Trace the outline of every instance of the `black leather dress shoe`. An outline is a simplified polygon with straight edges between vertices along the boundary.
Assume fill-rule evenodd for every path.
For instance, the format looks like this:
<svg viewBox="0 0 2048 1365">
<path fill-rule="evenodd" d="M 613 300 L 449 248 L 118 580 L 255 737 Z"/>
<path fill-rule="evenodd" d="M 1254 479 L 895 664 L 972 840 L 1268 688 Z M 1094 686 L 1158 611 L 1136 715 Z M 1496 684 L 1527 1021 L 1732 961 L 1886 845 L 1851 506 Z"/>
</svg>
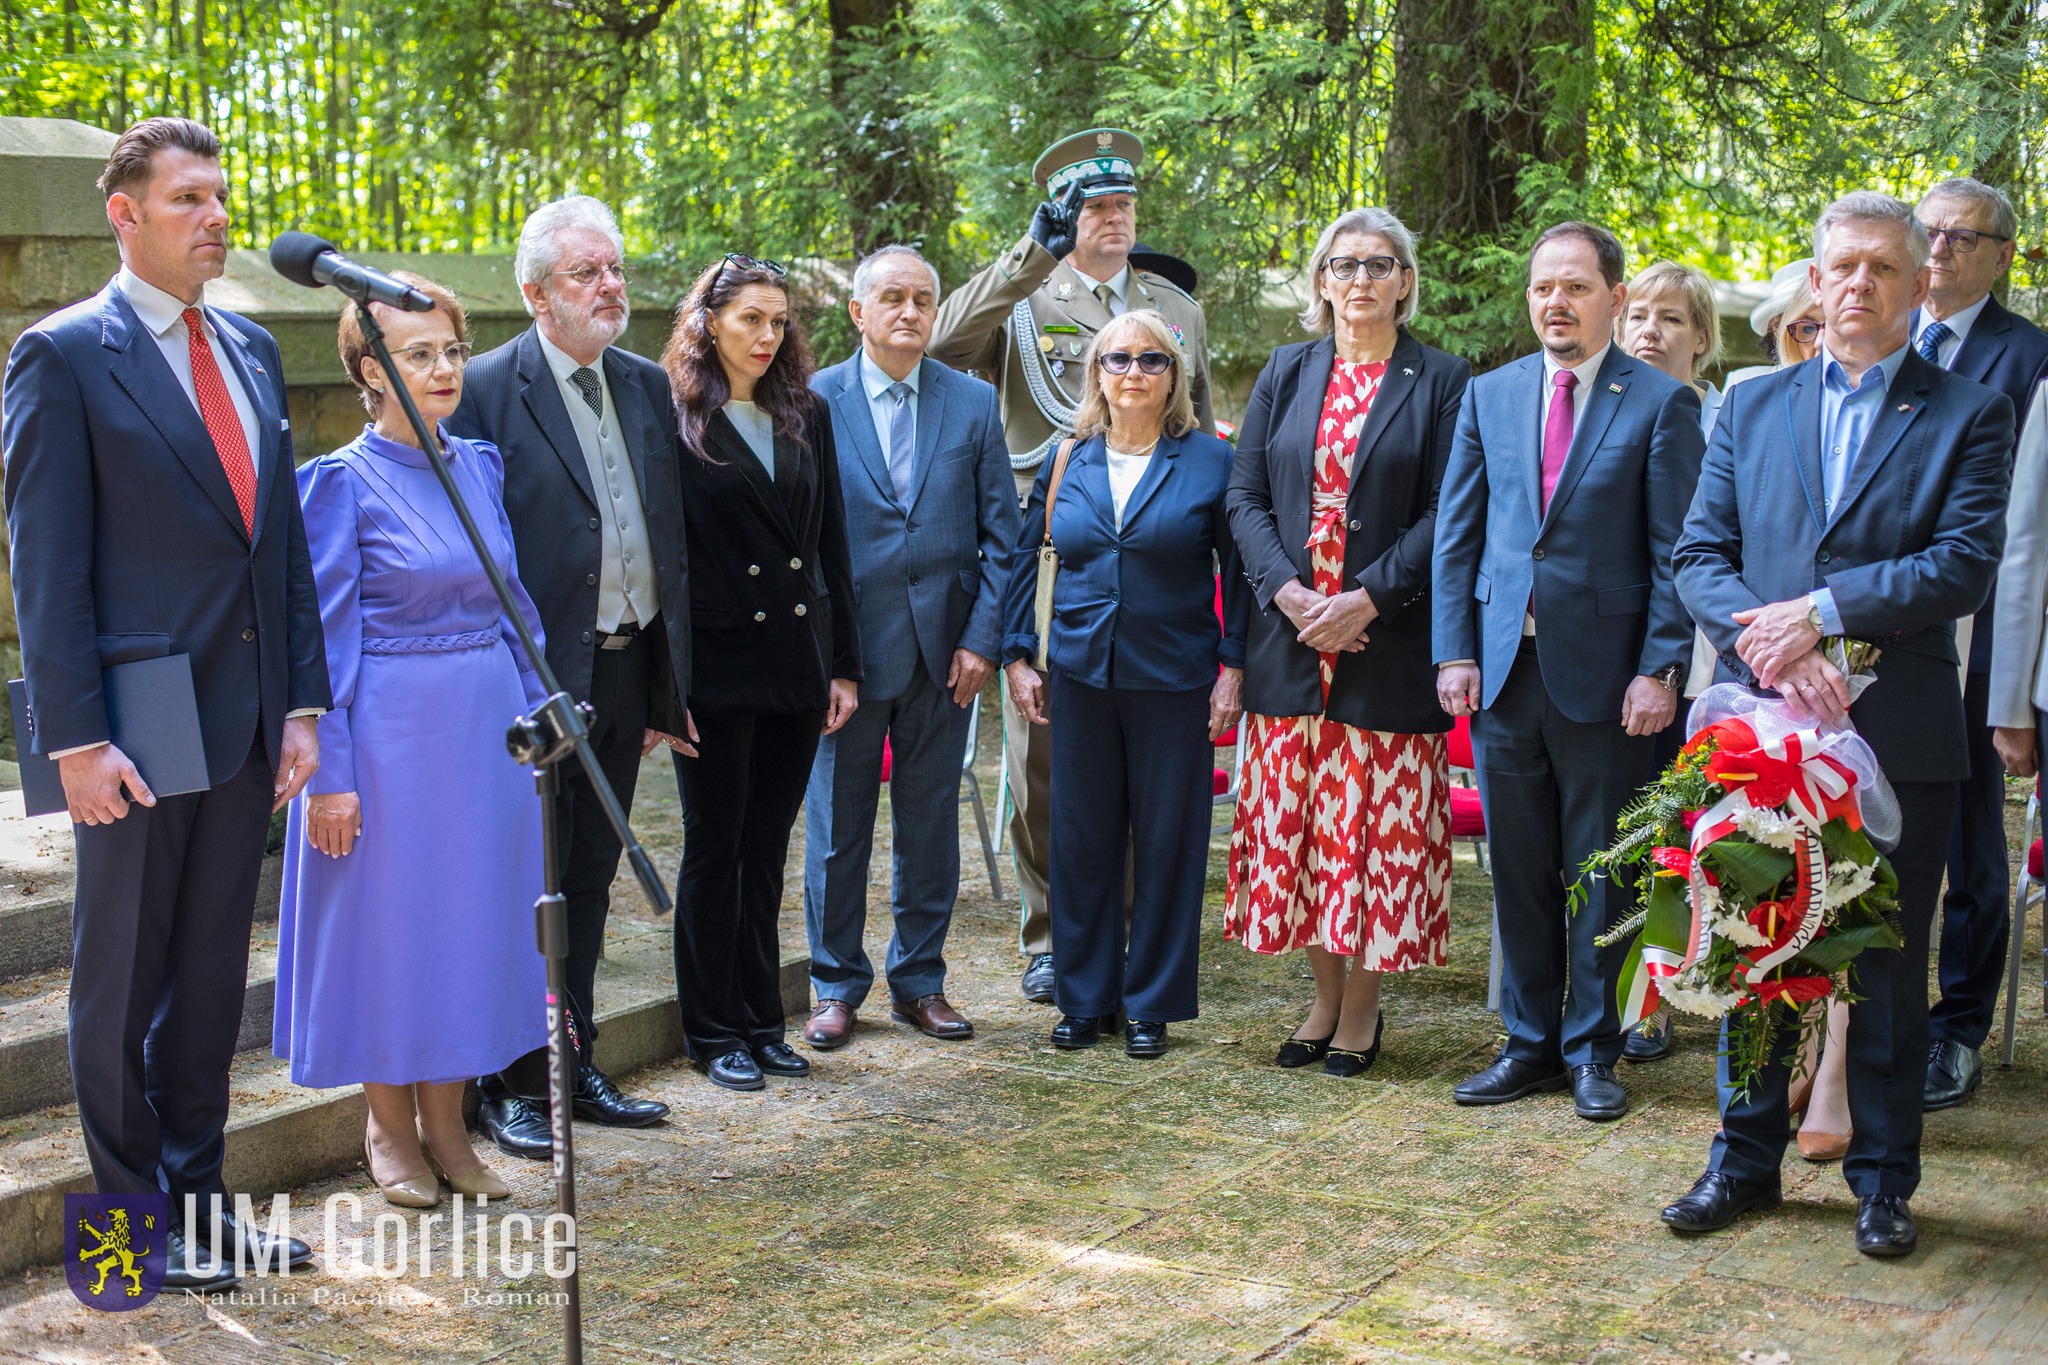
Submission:
<svg viewBox="0 0 2048 1365">
<path fill-rule="evenodd" d="M 1563 1091 L 1571 1084 L 1571 1078 L 1560 1065 L 1530 1062 L 1502 1055 L 1490 1066 L 1454 1088 L 1453 1098 L 1459 1105 L 1490 1105 L 1510 1102 L 1534 1093 Z"/>
<path fill-rule="evenodd" d="M 1078 1050 L 1096 1046 L 1104 1029 L 1115 1029 L 1120 1018 L 1113 1014 L 1100 1017 L 1064 1015 L 1051 1031 L 1050 1040 L 1054 1047 L 1063 1050 Z"/>
<path fill-rule="evenodd" d="M 1905 1196 L 1880 1194 L 1860 1197 L 1855 1232 L 1855 1242 L 1858 1252 L 1877 1257 L 1895 1257 L 1909 1255 L 1917 1247 L 1917 1229 Z"/>
<path fill-rule="evenodd" d="M 1056 979 L 1053 955 L 1049 953 L 1040 953 L 1032 957 L 1021 979 L 1021 990 L 1026 999 L 1036 1003 L 1052 1003 Z"/>
<path fill-rule="evenodd" d="M 1596 1122 L 1616 1121 L 1627 1113 L 1629 1105 L 1627 1095 L 1616 1078 L 1614 1068 L 1606 1064 L 1583 1064 L 1572 1068 L 1572 1087 L 1575 1112 L 1583 1119 Z"/>
<path fill-rule="evenodd" d="M 1978 1049 L 1947 1041 L 1940 1041 L 1931 1046 L 1922 1109 L 1931 1112 L 1959 1106 L 1981 1085 L 1982 1065 Z"/>
<path fill-rule="evenodd" d="M 195 1268 L 188 1269 L 188 1243 L 179 1219 L 173 1218 L 168 1234 L 165 1287 L 203 1293 L 225 1289 L 237 1283 L 238 1278 L 231 1266 L 232 1245 L 223 1234 L 222 1241 L 223 1260 L 216 1260 L 212 1254 L 210 1240 L 202 1239 L 196 1248 Z"/>
<path fill-rule="evenodd" d="M 1661 1210 L 1660 1219 L 1676 1232 L 1688 1234 L 1706 1233 L 1726 1227 L 1741 1213 L 1749 1211 L 1765 1212 L 1777 1208 L 1781 1202 L 1781 1186 L 1775 1181 L 1751 1184 L 1720 1172 L 1710 1171 L 1702 1175 L 1686 1194 Z"/>
<path fill-rule="evenodd" d="M 785 1043 L 775 1042 L 751 1048 L 751 1054 L 761 1071 L 779 1076 L 796 1077 L 810 1075 L 811 1069 L 809 1062 Z"/>
<path fill-rule="evenodd" d="M 1351 1078 L 1363 1074 L 1371 1068 L 1378 1056 L 1384 1032 L 1384 1019 L 1382 1013 L 1377 1016 L 1373 1041 L 1368 1048 L 1361 1050 L 1340 1048 L 1333 1046 L 1328 1049 L 1323 1068 L 1325 1074 L 1342 1078 Z"/>
<path fill-rule="evenodd" d="M 574 1117 L 608 1126 L 629 1128 L 646 1126 L 660 1121 L 670 1113 L 669 1106 L 659 1101 L 629 1098 L 622 1093 L 613 1082 L 591 1063 L 583 1063 L 578 1070 L 576 1091 L 571 1105 Z"/>
<path fill-rule="evenodd" d="M 1329 1036 L 1319 1039 L 1303 1039 L 1291 1037 L 1284 1042 L 1278 1050 L 1273 1063 L 1279 1067 L 1289 1069 L 1301 1068 L 1323 1059 L 1329 1050 L 1335 1032 Z"/>
<path fill-rule="evenodd" d="M 706 1067 L 706 1075 L 711 1082 L 726 1089 L 737 1091 L 758 1091 L 765 1088 L 765 1078 L 753 1057 L 745 1050 L 733 1050 L 712 1060 Z"/>
<path fill-rule="evenodd" d="M 1153 1058 L 1163 1055 L 1167 1049 L 1167 1025 L 1162 1023 L 1135 1021 L 1125 1023 L 1125 1050 L 1127 1055 L 1134 1058 Z"/>
<path fill-rule="evenodd" d="M 222 1256 L 232 1269 L 235 1257 L 234 1240 L 239 1235 L 248 1247 L 242 1254 L 242 1265 L 250 1271 L 262 1266 L 268 1274 L 276 1274 L 286 1268 L 295 1269 L 313 1260 L 313 1250 L 305 1241 L 289 1235 L 279 1238 L 258 1227 L 239 1225 L 233 1215 L 225 1212 L 220 1215 Z"/>
<path fill-rule="evenodd" d="M 1671 1012 L 1665 1009 L 1627 1032 L 1622 1053 L 1623 1059 L 1633 1063 L 1645 1063 L 1665 1058 L 1672 1051 L 1673 1035 L 1673 1024 Z"/>
<path fill-rule="evenodd" d="M 487 1101 L 480 1108 L 480 1122 L 487 1135 L 507 1154 L 528 1159 L 547 1160 L 552 1156 L 551 1126 L 547 1105 L 540 1101 L 515 1096 L 506 1099 Z"/>
</svg>

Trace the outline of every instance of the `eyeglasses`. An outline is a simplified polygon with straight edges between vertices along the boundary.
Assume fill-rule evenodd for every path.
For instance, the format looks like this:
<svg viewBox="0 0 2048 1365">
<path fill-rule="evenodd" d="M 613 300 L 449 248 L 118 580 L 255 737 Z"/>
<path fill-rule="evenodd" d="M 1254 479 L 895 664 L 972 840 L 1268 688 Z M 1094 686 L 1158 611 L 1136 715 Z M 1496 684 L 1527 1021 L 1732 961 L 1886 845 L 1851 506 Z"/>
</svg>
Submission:
<svg viewBox="0 0 2048 1365">
<path fill-rule="evenodd" d="M 1340 281 L 1354 280 L 1361 268 L 1371 280 L 1385 280 L 1402 264 L 1391 256 L 1379 255 L 1361 259 L 1348 256 L 1332 256 L 1324 262 L 1323 267 L 1332 277 Z"/>
<path fill-rule="evenodd" d="M 2014 239 L 1995 233 L 1962 228 L 1928 228 L 1927 232 L 1931 245 L 1937 238 L 1945 238 L 1953 252 L 1965 254 L 1973 253 L 1977 248 L 1981 239 L 1987 238 L 2001 242 L 2008 242 Z"/>
<path fill-rule="evenodd" d="M 426 345 L 416 345 L 395 353 L 396 358 L 416 374 L 430 374 L 441 360 L 445 360 L 452 369 L 459 371 L 465 367 L 473 352 L 472 345 L 462 342 L 455 342 L 442 349 Z"/>
<path fill-rule="evenodd" d="M 556 270 L 550 274 L 571 278 L 579 287 L 590 288 L 607 279 L 614 279 L 623 287 L 629 283 L 629 275 L 622 264 L 607 264 L 602 266 L 588 265 L 572 270 Z"/>
<path fill-rule="evenodd" d="M 1152 350 L 1135 355 L 1122 349 L 1104 353 L 1098 359 L 1098 363 L 1103 370 L 1116 376 L 1127 373 L 1134 362 L 1143 374 L 1155 376 L 1165 373 L 1172 366 L 1172 358 L 1168 353 Z"/>
<path fill-rule="evenodd" d="M 1824 323 L 1818 320 L 1802 319 L 1784 325 L 1784 330 L 1787 337 L 1803 346 L 1811 346 L 1824 331 Z"/>
<path fill-rule="evenodd" d="M 707 300 L 711 297 L 720 281 L 727 264 L 742 270 L 764 270 L 772 274 L 779 280 L 786 278 L 787 268 L 781 263 L 766 259 L 759 259 L 740 253 L 727 253 L 723 258 L 705 294 Z"/>
</svg>

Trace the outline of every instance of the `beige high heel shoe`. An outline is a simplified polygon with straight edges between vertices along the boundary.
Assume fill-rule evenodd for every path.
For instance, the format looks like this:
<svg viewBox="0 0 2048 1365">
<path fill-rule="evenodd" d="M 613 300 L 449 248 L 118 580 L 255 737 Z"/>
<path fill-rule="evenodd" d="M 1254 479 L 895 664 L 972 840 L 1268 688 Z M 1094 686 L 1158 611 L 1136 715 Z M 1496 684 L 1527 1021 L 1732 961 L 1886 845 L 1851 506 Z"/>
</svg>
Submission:
<svg viewBox="0 0 2048 1365">
<path fill-rule="evenodd" d="M 440 1188 L 432 1174 L 408 1177 L 389 1183 L 382 1181 L 375 1175 L 371 1160 L 370 1140 L 366 1132 L 364 1146 L 365 1166 L 366 1172 L 390 1204 L 412 1208 L 433 1208 L 441 1202 Z M 428 1156 L 429 1166 L 434 1165 L 430 1152 Z"/>
<path fill-rule="evenodd" d="M 431 1170 L 438 1179 L 447 1183 L 452 1190 L 470 1198 L 507 1199 L 514 1193 L 512 1189 L 487 1163 L 476 1172 L 458 1177 L 449 1174 L 427 1144 L 422 1140 L 422 1149 Z"/>
</svg>

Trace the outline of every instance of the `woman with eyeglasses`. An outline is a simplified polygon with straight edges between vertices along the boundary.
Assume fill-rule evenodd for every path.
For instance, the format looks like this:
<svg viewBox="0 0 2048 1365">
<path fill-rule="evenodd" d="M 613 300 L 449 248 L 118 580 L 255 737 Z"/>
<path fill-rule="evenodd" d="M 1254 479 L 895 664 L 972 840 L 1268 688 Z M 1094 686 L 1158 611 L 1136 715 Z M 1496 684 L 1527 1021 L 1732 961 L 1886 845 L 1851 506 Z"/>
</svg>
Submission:
<svg viewBox="0 0 2048 1365">
<path fill-rule="evenodd" d="M 1725 377 L 1723 394 L 1740 382 L 1810 359 L 1819 352 L 1823 327 L 1820 303 L 1811 290 L 1809 275 L 1812 258 L 1802 258 L 1774 271 L 1767 296 L 1750 311 L 1750 323 L 1768 363 L 1734 370 Z"/>
<path fill-rule="evenodd" d="M 837 731 L 856 710 L 862 670 L 844 509 L 828 408 L 808 387 L 815 365 L 793 306 L 782 265 L 734 253 L 704 271 L 686 296 L 661 361 L 671 381 L 684 453 L 680 462 L 690 565 L 693 676 L 689 703 L 699 734 L 696 757 L 673 754 L 684 810 L 685 843 L 678 884 L 674 945 L 685 1050 L 714 1084 L 737 1091 L 761 1090 L 767 1075 L 808 1075 L 810 1063 L 785 1042 L 777 931 L 789 841 L 822 735 Z"/>
<path fill-rule="evenodd" d="M 1309 262 L 1314 292 L 1300 322 L 1316 339 L 1277 348 L 1255 385 L 1238 438 L 1229 514 L 1258 605 L 1249 630 L 1244 762 L 1226 881 L 1225 935 L 1265 955 L 1305 950 L 1315 982 L 1315 1000 L 1274 1057 L 1275 1065 L 1352 1078 L 1373 1066 L 1382 1042 L 1381 976 L 1445 963 L 1451 864 L 1445 715 L 1436 700 L 1429 592 L 1437 499 L 1471 366 L 1416 340 L 1407 328 L 1418 303 L 1414 238 L 1394 214 L 1376 207 L 1347 212 L 1324 229 Z"/>
<path fill-rule="evenodd" d="M 339 328 L 340 360 L 373 420 L 355 441 L 300 468 L 298 477 L 334 702 L 320 719 L 321 769 L 289 811 L 280 924 L 273 1045 L 299 1085 L 322 1088 L 361 1083 L 368 1102 L 365 1167 L 391 1203 L 417 1208 L 437 1204 L 442 1180 L 458 1193 L 504 1199 L 511 1189 L 475 1155 L 463 1122 L 464 1085 L 547 1043 L 543 963 L 533 944 L 531 907 L 542 887 L 540 817 L 529 776 L 504 755 L 505 724 L 544 699 L 538 680 L 395 394 L 401 383 L 441 443 L 452 474 L 538 641 L 542 625 L 519 580 L 502 498 L 503 466 L 495 446 L 449 436 L 439 425 L 457 409 L 470 350 L 463 309 L 446 288 L 404 272 L 398 276 L 435 301 L 429 313 L 375 307 L 396 369 L 370 355 L 357 304 L 346 305 Z"/>
<path fill-rule="evenodd" d="M 1081 362 L 1088 377 L 1072 436 L 1045 461 L 1032 491 L 1005 600 L 1004 660 L 1014 703 L 1028 722 L 1052 725 L 1050 916 L 1061 1019 L 1050 1036 L 1057 1049 L 1089 1048 L 1122 1021 L 1127 1055 L 1150 1059 L 1166 1052 L 1168 1024 L 1197 1018 L 1197 962 L 1208 849 L 1214 742 L 1239 719 L 1248 595 L 1223 507 L 1231 470 L 1229 446 L 1199 431 L 1190 392 L 1190 365 L 1181 337 L 1157 310 L 1122 313 L 1096 334 Z M 1041 642 L 1036 607 L 1041 546 L 1057 554 L 1047 637 Z M 1126 850 L 1133 860 L 1135 892 L 1126 921 Z M 1219 570 L 1224 608 L 1221 626 L 1216 609 Z M 1034 661 L 1049 667 L 1043 685 Z"/>
</svg>

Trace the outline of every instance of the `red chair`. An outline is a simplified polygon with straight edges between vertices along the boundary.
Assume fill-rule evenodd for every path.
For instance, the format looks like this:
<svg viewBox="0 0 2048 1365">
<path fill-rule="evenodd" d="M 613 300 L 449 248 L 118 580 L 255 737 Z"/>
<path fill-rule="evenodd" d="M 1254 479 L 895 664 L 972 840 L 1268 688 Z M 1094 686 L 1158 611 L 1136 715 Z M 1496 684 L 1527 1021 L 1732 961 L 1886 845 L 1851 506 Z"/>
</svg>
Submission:
<svg viewBox="0 0 2048 1365">
<path fill-rule="evenodd" d="M 1453 729 L 1447 736 L 1447 755 L 1454 783 L 1449 792 L 1451 836 L 1453 840 L 1465 840 L 1472 843 L 1478 867 L 1484 872 L 1488 866 L 1485 819 L 1480 795 L 1474 784 L 1475 765 L 1470 730 L 1470 718 L 1461 716 L 1456 719 Z"/>
</svg>

